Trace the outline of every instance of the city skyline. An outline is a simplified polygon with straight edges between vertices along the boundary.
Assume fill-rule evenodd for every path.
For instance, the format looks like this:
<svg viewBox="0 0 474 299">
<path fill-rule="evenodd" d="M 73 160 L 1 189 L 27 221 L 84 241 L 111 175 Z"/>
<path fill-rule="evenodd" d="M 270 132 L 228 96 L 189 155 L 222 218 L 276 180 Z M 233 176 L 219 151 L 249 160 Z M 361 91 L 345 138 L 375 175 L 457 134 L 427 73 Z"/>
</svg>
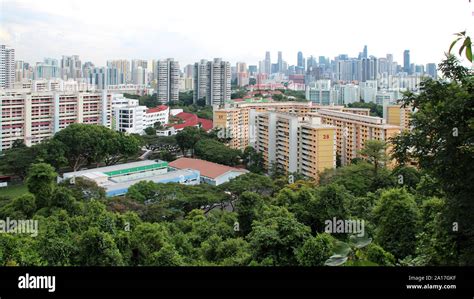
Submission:
<svg viewBox="0 0 474 299">
<path fill-rule="evenodd" d="M 364 45 L 368 45 L 368 55 L 383 57 L 390 52 L 399 64 L 403 64 L 403 50 L 410 49 L 411 61 L 421 64 L 441 61 L 447 45 L 453 38 L 453 33 L 472 28 L 466 28 L 465 24 L 472 23 L 471 4 L 467 1 L 452 2 L 414 1 L 397 1 L 396 6 L 379 8 L 379 1 L 339 1 L 335 3 L 322 3 L 306 1 L 294 1 L 291 6 L 281 1 L 260 1 L 256 3 L 245 0 L 230 9 L 219 7 L 216 1 L 202 1 L 194 2 L 183 0 L 170 3 L 157 3 L 146 1 L 135 1 L 132 7 L 124 2 L 101 1 L 97 3 L 89 1 L 60 1 L 0 0 L 0 42 L 16 49 L 16 58 L 33 64 L 47 57 L 59 58 L 63 55 L 80 55 L 82 61 L 91 61 L 100 66 L 105 66 L 108 59 L 165 59 L 173 56 L 183 66 L 205 59 L 220 57 L 234 64 L 239 61 L 245 61 L 249 65 L 257 65 L 267 50 L 272 52 L 272 62 L 276 62 L 277 53 L 281 50 L 284 61 L 291 65 L 297 65 L 297 54 L 300 50 L 306 58 L 311 55 L 333 58 L 340 54 L 346 54 L 350 57 L 357 57 Z M 407 14 L 422 17 L 428 13 L 431 19 L 443 19 L 443 22 L 431 22 L 427 24 L 432 30 L 423 31 L 414 29 L 412 22 L 399 20 L 387 21 L 386 14 L 395 15 Z M 270 16 L 267 22 L 260 17 L 263 10 L 266 15 L 278 17 L 285 10 L 285 22 L 272 21 Z M 299 17 L 298 13 L 303 6 L 306 11 L 315 11 L 315 17 Z M 366 18 L 355 12 L 363 8 L 367 10 Z M 317 30 L 318 24 L 330 24 L 322 26 L 323 30 Z M 173 10 L 173 14 L 159 13 Z M 323 14 L 317 11 L 333 12 Z M 291 21 L 291 16 L 295 16 L 295 21 Z"/>
</svg>

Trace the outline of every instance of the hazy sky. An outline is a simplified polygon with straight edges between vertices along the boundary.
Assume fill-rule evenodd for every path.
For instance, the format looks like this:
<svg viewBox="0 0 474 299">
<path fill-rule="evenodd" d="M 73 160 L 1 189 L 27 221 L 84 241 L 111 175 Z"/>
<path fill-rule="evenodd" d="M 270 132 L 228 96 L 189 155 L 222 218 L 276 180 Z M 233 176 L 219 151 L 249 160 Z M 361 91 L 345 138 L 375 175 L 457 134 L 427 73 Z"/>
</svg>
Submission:
<svg viewBox="0 0 474 299">
<path fill-rule="evenodd" d="M 91 61 L 98 65 L 104 65 L 107 59 L 126 58 L 158 59 L 173 57 L 183 66 L 203 58 L 221 57 L 232 62 L 244 61 L 252 65 L 263 59 L 267 50 L 272 51 L 272 60 L 276 63 L 277 51 L 282 51 L 284 60 L 296 65 L 297 52 L 301 50 L 305 57 L 310 55 L 335 57 L 338 53 L 356 57 L 367 43 L 369 55 L 382 56 L 393 52 L 395 60 L 401 63 L 403 50 L 410 49 L 412 62 L 420 64 L 440 61 L 453 38 L 453 33 L 466 30 L 474 36 L 474 4 L 466 0 L 244 0 L 32 0 L 0 0 L 0 44 L 6 44 L 16 49 L 16 58 L 33 63 L 47 57 L 59 58 L 63 55 L 78 54 L 83 62 Z"/>
</svg>

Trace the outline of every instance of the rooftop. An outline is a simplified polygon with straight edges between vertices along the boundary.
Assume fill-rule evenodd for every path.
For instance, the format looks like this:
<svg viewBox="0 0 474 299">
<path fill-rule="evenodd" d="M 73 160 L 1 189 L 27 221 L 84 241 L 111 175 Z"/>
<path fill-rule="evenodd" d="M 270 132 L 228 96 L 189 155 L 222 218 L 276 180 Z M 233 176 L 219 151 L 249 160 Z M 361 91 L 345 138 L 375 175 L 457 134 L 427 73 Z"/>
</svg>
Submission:
<svg viewBox="0 0 474 299">
<path fill-rule="evenodd" d="M 160 165 L 167 162 L 162 161 L 146 160 L 134 162 L 116 165 L 97 168 L 87 169 L 74 172 L 64 173 L 63 177 L 68 178 L 74 176 L 79 176 L 88 173 L 105 173 L 116 172 L 130 169 L 134 168 L 145 167 L 151 167 L 156 165 Z"/>
<path fill-rule="evenodd" d="M 147 111 L 147 113 L 154 113 L 158 112 L 165 111 L 168 109 L 169 109 L 169 107 L 165 105 L 161 105 L 153 108 L 149 108 Z"/>
<path fill-rule="evenodd" d="M 240 169 L 232 167 L 211 162 L 203 160 L 198 159 L 186 158 L 181 158 L 169 163 L 169 166 L 178 169 L 191 169 L 198 170 L 202 176 L 214 179 L 230 171 L 247 172 L 247 170 Z"/>
<path fill-rule="evenodd" d="M 200 118 L 195 114 L 185 112 L 181 112 L 176 115 L 176 117 L 177 117 L 184 121 L 185 122 L 181 124 L 171 125 L 176 129 L 182 129 L 186 127 L 195 126 L 197 126 L 200 122 L 202 127 L 205 131 L 209 131 L 213 128 L 213 124 L 212 120 L 211 120 Z"/>
</svg>

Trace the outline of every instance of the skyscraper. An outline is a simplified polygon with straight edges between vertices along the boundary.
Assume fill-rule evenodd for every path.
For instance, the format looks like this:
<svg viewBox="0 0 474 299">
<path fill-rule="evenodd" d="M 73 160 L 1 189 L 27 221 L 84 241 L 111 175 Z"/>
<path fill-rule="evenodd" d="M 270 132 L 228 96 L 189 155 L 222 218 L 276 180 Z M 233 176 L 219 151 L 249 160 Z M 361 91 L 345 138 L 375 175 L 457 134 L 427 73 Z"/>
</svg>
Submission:
<svg viewBox="0 0 474 299">
<path fill-rule="evenodd" d="M 268 51 L 267 50 L 265 57 L 265 73 L 267 74 L 271 74 L 272 67 L 271 60 L 270 52 Z"/>
<path fill-rule="evenodd" d="M 180 70 L 179 62 L 175 61 L 173 58 L 169 58 L 165 60 L 159 60 L 157 64 L 158 71 L 157 78 L 157 99 L 162 103 L 167 103 L 171 101 L 178 101 L 179 99 Z"/>
<path fill-rule="evenodd" d="M 304 67 L 304 63 L 303 59 L 304 60 L 303 54 L 300 50 L 297 55 L 297 66 L 300 67 Z"/>
<path fill-rule="evenodd" d="M 131 81 L 135 84 L 146 84 L 144 83 L 137 83 L 139 82 L 143 82 L 143 80 L 138 80 L 144 78 L 137 78 L 136 75 L 142 76 L 142 72 L 145 72 L 146 75 L 146 70 L 148 67 L 148 62 L 145 60 L 138 59 L 134 59 L 131 63 Z M 140 66 L 141 70 L 139 72 L 138 69 Z"/>
<path fill-rule="evenodd" d="M 0 45 L 0 88 L 12 88 L 15 80 L 15 49 L 8 48 L 4 45 Z"/>
<path fill-rule="evenodd" d="M 410 52 L 409 50 L 405 50 L 404 53 L 404 67 L 403 69 L 405 73 L 411 74 L 410 57 Z"/>
<path fill-rule="evenodd" d="M 59 63 L 57 59 L 49 58 L 44 58 L 44 62 L 38 62 L 36 65 L 34 73 L 34 79 L 48 79 L 59 78 L 61 75 L 61 71 L 59 65 Z"/>
<path fill-rule="evenodd" d="M 426 66 L 426 73 L 431 77 L 434 79 L 437 79 L 437 67 L 435 63 L 428 63 Z"/>
<path fill-rule="evenodd" d="M 184 67 L 184 74 L 185 78 L 191 78 L 193 77 L 194 67 L 193 65 L 189 64 Z"/>
<path fill-rule="evenodd" d="M 130 82 L 131 78 L 130 69 L 130 61 L 122 59 L 120 60 L 108 60 L 107 63 L 107 67 L 112 68 L 116 68 L 118 72 L 118 84 L 125 84 L 129 82 Z"/>
<path fill-rule="evenodd" d="M 198 100 L 205 99 L 207 105 L 223 105 L 225 101 L 230 100 L 231 90 L 231 67 L 230 62 L 224 61 L 220 58 L 216 58 L 212 61 L 202 60 L 194 65 L 194 95 L 193 100 L 196 105 Z"/>
<path fill-rule="evenodd" d="M 80 60 L 78 55 L 73 55 L 71 56 L 62 56 L 61 63 L 61 75 L 62 79 L 66 80 L 69 79 L 74 79 L 82 78 L 82 65 L 81 60 Z"/>
<path fill-rule="evenodd" d="M 362 53 L 362 58 L 368 58 L 368 52 L 367 45 L 365 45 Z"/>
<path fill-rule="evenodd" d="M 282 73 L 284 72 L 283 64 L 282 53 L 280 50 L 278 53 L 278 58 L 277 65 L 278 63 L 277 72 Z"/>
</svg>

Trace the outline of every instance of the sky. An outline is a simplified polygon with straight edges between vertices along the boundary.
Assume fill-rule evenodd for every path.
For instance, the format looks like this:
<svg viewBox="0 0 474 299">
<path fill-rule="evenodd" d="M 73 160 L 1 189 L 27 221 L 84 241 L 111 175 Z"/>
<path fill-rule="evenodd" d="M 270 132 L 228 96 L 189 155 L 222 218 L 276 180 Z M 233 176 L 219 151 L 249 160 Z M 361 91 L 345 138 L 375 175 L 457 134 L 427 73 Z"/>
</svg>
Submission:
<svg viewBox="0 0 474 299">
<path fill-rule="evenodd" d="M 42 61 L 44 57 L 60 58 L 64 55 L 79 55 L 82 62 L 91 61 L 96 65 L 103 66 L 108 59 L 162 59 L 172 57 L 179 61 L 182 66 L 204 59 L 220 57 L 233 63 L 241 61 L 257 65 L 259 61 L 264 59 L 265 51 L 271 51 L 272 61 L 276 63 L 278 50 L 283 52 L 283 59 L 291 65 L 296 64 L 297 52 L 302 51 L 305 56 L 324 56 L 333 58 L 339 54 L 346 54 L 356 58 L 366 44 L 370 55 L 382 57 L 391 52 L 401 65 L 404 49 L 410 49 L 412 62 L 418 64 L 439 63 L 454 37 L 454 33 L 466 30 L 474 37 L 474 4 L 466 0 L 250 0 L 63 0 L 0 0 L 0 43 L 16 49 L 16 59 L 32 63 Z"/>
</svg>

